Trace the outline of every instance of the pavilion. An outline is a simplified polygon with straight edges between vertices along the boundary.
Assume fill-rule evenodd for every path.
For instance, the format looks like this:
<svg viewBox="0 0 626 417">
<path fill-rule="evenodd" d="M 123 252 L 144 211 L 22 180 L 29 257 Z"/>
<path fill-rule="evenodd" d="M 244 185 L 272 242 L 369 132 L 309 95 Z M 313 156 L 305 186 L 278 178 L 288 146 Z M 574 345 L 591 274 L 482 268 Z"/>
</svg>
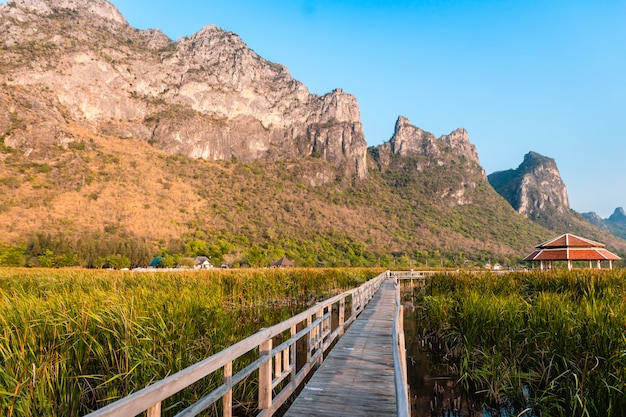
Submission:
<svg viewBox="0 0 626 417">
<path fill-rule="evenodd" d="M 536 250 L 524 258 L 525 261 L 540 262 L 540 269 L 552 269 L 554 261 L 567 261 L 568 270 L 572 269 L 574 261 L 588 261 L 589 268 L 593 268 L 593 262 L 595 261 L 598 269 L 601 269 L 601 261 L 608 261 L 609 265 L 609 269 L 612 269 L 612 261 L 622 259 L 606 249 L 604 244 L 600 243 L 568 233 L 567 233 L 536 246 Z"/>
</svg>

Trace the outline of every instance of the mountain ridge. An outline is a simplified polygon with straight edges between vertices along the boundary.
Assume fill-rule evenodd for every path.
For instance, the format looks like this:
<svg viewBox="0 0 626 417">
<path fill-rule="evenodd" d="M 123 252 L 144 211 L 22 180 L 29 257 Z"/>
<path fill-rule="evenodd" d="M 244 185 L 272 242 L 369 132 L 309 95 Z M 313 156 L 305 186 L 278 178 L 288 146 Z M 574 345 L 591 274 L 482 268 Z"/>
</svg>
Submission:
<svg viewBox="0 0 626 417">
<path fill-rule="evenodd" d="M 582 213 L 582 216 L 591 223 L 623 239 L 626 239 L 626 214 L 622 207 L 617 207 L 614 211 L 607 219 L 603 219 L 594 212 Z"/>
<path fill-rule="evenodd" d="M 209 255 L 216 261 L 240 265 L 260 266 L 286 255 L 302 266 L 434 263 L 456 267 L 496 260 L 512 265 L 554 232 L 516 212 L 490 185 L 466 130 L 458 129 L 437 139 L 399 115 L 391 141 L 367 149 L 356 98 L 338 88 L 322 96 L 314 95 L 282 65 L 269 62 L 250 50 L 239 36 L 211 25 L 175 43 L 157 30 L 134 30 L 108 1 L 64 0 L 22 0 L 0 5 L 0 109 L 0 169 L 1 255 L 19 253 L 24 264 L 45 264 L 47 251 L 56 255 L 57 265 L 75 262 L 89 267 L 100 266 L 99 258 L 121 254 L 140 266 L 150 254 Z M 586 229 L 596 241 L 607 237 L 601 229 Z M 606 243 L 626 253 L 626 242 L 613 240 Z M 558 220 L 571 222 L 575 215 Z"/>
<path fill-rule="evenodd" d="M 189 37 L 172 43 L 156 30 L 144 31 L 131 28 L 122 17 L 115 18 L 115 7 L 105 0 L 94 3 L 82 0 L 66 0 L 59 4 L 44 0 L 22 0 L 1 5 L 3 42 L 3 82 L 18 100 L 21 92 L 38 99 L 29 106 L 41 108 L 35 118 L 24 106 L 12 105 L 14 119 L 27 120 L 34 134 L 42 137 L 43 145 L 71 140 L 63 138 L 62 124 L 68 117 L 90 127 L 95 132 L 145 140 L 162 149 L 192 157 L 226 160 L 233 158 L 244 161 L 265 158 L 275 160 L 316 154 L 341 168 L 348 175 L 366 178 L 365 160 L 366 146 L 357 102 L 354 96 L 337 89 L 323 96 L 311 95 L 304 85 L 291 77 L 286 67 L 267 61 L 249 49 L 237 35 L 210 25 Z M 16 128 L 4 134 L 7 145 L 37 152 L 36 146 Z M 50 124 L 54 124 L 60 132 L 50 132 Z"/>
</svg>

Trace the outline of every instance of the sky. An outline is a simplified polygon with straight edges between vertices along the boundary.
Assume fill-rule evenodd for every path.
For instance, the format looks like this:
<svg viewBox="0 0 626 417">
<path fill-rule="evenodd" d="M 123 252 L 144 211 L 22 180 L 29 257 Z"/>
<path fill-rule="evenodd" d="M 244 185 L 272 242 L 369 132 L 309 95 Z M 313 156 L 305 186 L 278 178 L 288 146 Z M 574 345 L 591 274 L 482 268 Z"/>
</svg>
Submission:
<svg viewBox="0 0 626 417">
<path fill-rule="evenodd" d="M 264 58 L 287 66 L 292 76 L 305 84 L 310 92 L 322 95 L 338 87 L 356 96 L 368 146 L 380 144 L 390 139 L 399 114 L 438 137 L 465 127 L 487 173 L 516 168 L 530 150 L 554 159 L 567 188 L 571 207 L 578 212 L 594 211 L 605 219 L 618 207 L 626 207 L 626 0 L 430 0 L 408 1 L 376 0 L 111 0 L 132 26 L 142 29 L 157 28 L 174 40 L 194 33 L 210 23 L 238 34 L 249 47 Z"/>
</svg>

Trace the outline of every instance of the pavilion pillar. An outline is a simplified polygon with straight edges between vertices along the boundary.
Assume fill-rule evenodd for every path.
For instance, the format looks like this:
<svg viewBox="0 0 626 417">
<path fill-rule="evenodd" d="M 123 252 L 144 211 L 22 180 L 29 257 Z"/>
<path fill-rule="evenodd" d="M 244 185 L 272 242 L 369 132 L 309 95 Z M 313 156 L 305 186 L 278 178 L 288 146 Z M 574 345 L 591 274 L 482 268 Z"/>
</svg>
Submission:
<svg viewBox="0 0 626 417">
<path fill-rule="evenodd" d="M 573 260 L 569 259 L 567 261 L 568 270 L 570 270 L 571 272 L 572 268 L 572 261 Z"/>
<path fill-rule="evenodd" d="M 597 260 L 597 269 L 601 269 L 601 260 Z"/>
<path fill-rule="evenodd" d="M 612 270 L 612 260 L 609 260 L 609 269 Z"/>
</svg>

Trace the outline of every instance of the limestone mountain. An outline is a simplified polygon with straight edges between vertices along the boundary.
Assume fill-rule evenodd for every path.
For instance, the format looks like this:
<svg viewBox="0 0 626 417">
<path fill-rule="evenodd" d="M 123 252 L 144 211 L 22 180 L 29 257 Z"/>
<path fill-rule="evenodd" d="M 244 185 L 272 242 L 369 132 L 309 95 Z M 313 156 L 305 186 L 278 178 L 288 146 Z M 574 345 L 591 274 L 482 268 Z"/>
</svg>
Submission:
<svg viewBox="0 0 626 417">
<path fill-rule="evenodd" d="M 275 160 L 316 155 L 336 166 L 346 175 L 364 179 L 367 174 L 365 161 L 366 147 L 356 98 L 338 89 L 323 96 L 311 94 L 303 84 L 291 77 L 286 67 L 265 60 L 249 48 L 236 34 L 227 32 L 215 26 L 208 26 L 192 36 L 173 42 L 157 30 L 137 30 L 129 26 L 123 16 L 107 0 L 19 0 L 0 5 L 0 82 L 3 87 L 0 97 L 0 106 L 6 110 L 0 118 L 0 131 L 4 144 L 34 157 L 43 156 L 51 145 L 66 147 L 73 142 L 85 142 L 86 136 L 78 137 L 71 127 L 77 124 L 92 133 L 143 140 L 170 153 L 205 159 L 251 161 L 259 159 Z"/>
<path fill-rule="evenodd" d="M 626 213 L 625 213 L 623 208 L 621 207 L 617 207 L 619 208 L 616 208 L 612 215 L 606 220 L 610 222 L 626 226 Z"/>
<path fill-rule="evenodd" d="M 303 266 L 420 264 L 462 266 L 497 260 L 512 264 L 554 233 L 516 212 L 489 184 L 467 132 L 462 128 L 438 139 L 399 116 L 390 142 L 367 149 L 356 98 L 338 89 L 322 96 L 309 93 L 304 85 L 291 77 L 287 68 L 259 57 L 236 35 L 212 26 L 174 42 L 157 30 L 136 30 L 107 0 L 14 0 L 0 6 L 0 265 L 26 264 L 99 266 L 106 256 L 127 256 L 133 265 L 144 265 L 152 255 L 211 256 L 213 261 L 261 267 L 284 256 Z M 581 232 L 626 253 L 626 246 Z"/>
<path fill-rule="evenodd" d="M 565 184 L 562 180 L 555 160 L 532 151 L 524 156 L 524 160 L 517 169 L 495 172 L 488 176 L 488 181 L 499 194 L 504 197 L 515 210 L 537 223 L 556 233 L 564 233 L 571 232 L 582 236 L 586 236 L 616 247 L 623 247 L 623 242 L 614 235 L 605 232 L 606 228 L 594 221 L 589 222 L 583 216 L 570 208 Z"/>
<path fill-rule="evenodd" d="M 399 116 L 396 122 L 393 135 L 389 141 L 371 150 L 379 168 L 383 173 L 407 165 L 417 173 L 426 171 L 431 172 L 440 171 L 443 178 L 448 177 L 444 187 L 434 187 L 432 191 L 438 190 L 438 196 L 442 203 L 451 207 L 474 203 L 474 191 L 485 176 L 484 170 L 481 166 L 475 146 L 470 143 L 467 132 L 463 129 L 458 129 L 449 135 L 445 135 L 437 139 L 433 134 L 411 124 L 407 117 Z"/>
<path fill-rule="evenodd" d="M 570 210 L 566 187 L 561 178 L 556 164 L 554 160 L 534 152 L 529 152 L 517 169 L 513 169 L 493 173 L 488 176 L 489 181 L 496 191 L 506 199 L 514 209 L 532 220 L 547 222 L 556 217 L 563 216 Z"/>
<path fill-rule="evenodd" d="M 591 223 L 623 239 L 626 239 L 626 214 L 622 207 L 618 207 L 607 219 L 603 219 L 594 212 L 582 213 L 582 216 Z"/>
<path fill-rule="evenodd" d="M 475 147 L 470 143 L 468 133 L 463 129 L 458 129 L 450 134 L 437 138 L 429 132 L 411 124 L 407 118 L 400 116 L 396 123 L 393 135 L 389 141 L 381 145 L 369 148 L 372 160 L 369 177 L 381 180 L 394 196 L 401 199 L 404 205 L 392 212 L 398 223 L 413 222 L 411 228 L 418 247 L 435 244 L 437 248 L 445 248 L 446 253 L 464 254 L 468 247 L 482 255 L 486 260 L 493 251 L 511 253 L 524 253 L 534 246 L 533 242 L 544 236 L 550 236 L 551 232 L 512 210 L 510 206 L 489 184 L 484 170 L 480 164 Z M 389 201 L 390 208 L 396 206 Z"/>
</svg>

